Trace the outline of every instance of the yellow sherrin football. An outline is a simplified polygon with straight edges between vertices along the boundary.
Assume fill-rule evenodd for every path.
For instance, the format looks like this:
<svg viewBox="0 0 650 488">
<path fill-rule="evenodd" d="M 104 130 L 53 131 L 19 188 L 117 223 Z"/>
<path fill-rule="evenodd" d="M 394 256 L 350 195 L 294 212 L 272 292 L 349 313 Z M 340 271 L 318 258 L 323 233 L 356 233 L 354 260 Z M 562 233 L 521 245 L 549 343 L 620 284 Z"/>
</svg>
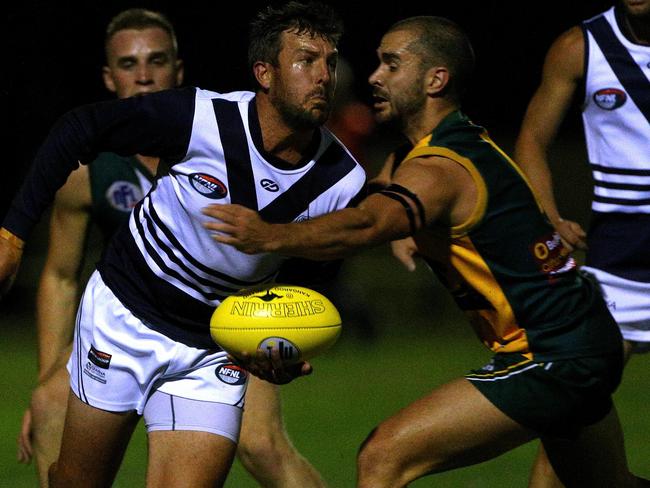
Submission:
<svg viewBox="0 0 650 488">
<path fill-rule="evenodd" d="M 341 333 L 341 319 L 338 311 L 331 301 L 318 292 L 304 287 L 277 284 L 246 289 L 224 299 L 213 314 L 210 323 L 211 336 L 223 349 L 234 356 L 238 356 L 245 351 L 253 355 L 258 348 L 269 351 L 279 349 L 281 358 L 288 364 L 306 360 L 319 354 L 334 344 Z"/>
</svg>

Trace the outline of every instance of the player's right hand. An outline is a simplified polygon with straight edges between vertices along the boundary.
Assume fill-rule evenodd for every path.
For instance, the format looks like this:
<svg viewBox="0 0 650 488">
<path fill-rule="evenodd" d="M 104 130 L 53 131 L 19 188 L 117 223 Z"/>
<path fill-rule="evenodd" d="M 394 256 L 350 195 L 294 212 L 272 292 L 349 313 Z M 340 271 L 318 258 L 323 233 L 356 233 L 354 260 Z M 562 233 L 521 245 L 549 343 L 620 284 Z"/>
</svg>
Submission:
<svg viewBox="0 0 650 488">
<path fill-rule="evenodd" d="M 32 419 L 31 410 L 29 407 L 25 412 L 22 420 L 21 429 L 17 439 L 17 458 L 18 462 L 28 464 L 31 462 L 33 456 L 32 443 Z"/>
<path fill-rule="evenodd" d="M 240 356 L 235 357 L 229 354 L 229 360 L 245 369 L 252 374 L 268 382 L 279 385 L 286 384 L 299 377 L 308 375 L 312 373 L 313 369 L 310 363 L 304 361 L 296 363 L 286 364 L 281 360 L 279 349 L 272 349 L 270 356 L 266 350 L 258 349 L 254 354 L 244 353 Z"/>
<path fill-rule="evenodd" d="M 575 249 L 586 250 L 587 248 L 586 237 L 586 233 L 578 223 L 573 221 L 562 219 L 561 218 L 553 224 L 563 241 L 565 246 L 570 251 L 574 251 Z"/>
<path fill-rule="evenodd" d="M 23 241 L 2 227 L 0 230 L 0 298 L 2 298 L 10 289 L 17 274 L 21 259 L 24 245 Z"/>
</svg>

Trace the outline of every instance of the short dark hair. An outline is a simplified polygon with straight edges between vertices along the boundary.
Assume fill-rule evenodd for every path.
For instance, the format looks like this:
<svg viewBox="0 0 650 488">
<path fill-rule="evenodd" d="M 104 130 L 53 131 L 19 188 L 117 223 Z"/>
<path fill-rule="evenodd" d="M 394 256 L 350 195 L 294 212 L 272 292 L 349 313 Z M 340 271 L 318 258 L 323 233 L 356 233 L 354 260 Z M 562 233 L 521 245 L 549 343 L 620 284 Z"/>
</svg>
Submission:
<svg viewBox="0 0 650 488">
<path fill-rule="evenodd" d="M 178 56 L 178 47 L 176 35 L 173 25 L 165 15 L 159 12 L 140 8 L 132 8 L 123 11 L 114 16 L 110 21 L 107 27 L 105 35 L 105 49 L 107 50 L 109 42 L 116 33 L 123 30 L 132 29 L 141 30 L 149 28 L 159 28 L 163 30 L 171 37 L 174 55 Z"/>
<path fill-rule="evenodd" d="M 402 20 L 394 24 L 389 28 L 388 32 L 403 30 L 416 31 L 417 35 L 414 41 L 409 45 L 408 49 L 415 54 L 420 57 L 423 69 L 427 69 L 433 66 L 441 64 L 445 65 L 450 73 L 450 80 L 448 86 L 448 94 L 454 101 L 459 102 L 468 87 L 474 70 L 475 60 L 474 52 L 469 39 L 465 32 L 454 22 L 446 18 L 433 16 L 417 16 Z"/>
<path fill-rule="evenodd" d="M 336 45 L 343 34 L 343 24 L 341 19 L 338 15 L 329 5 L 316 1 L 305 2 L 291 1 L 277 8 L 270 5 L 259 11 L 250 24 L 249 37 L 248 57 L 249 69 L 258 61 L 268 62 L 277 66 L 279 53 L 281 49 L 281 34 L 286 31 L 294 31 L 298 34 L 308 33 L 313 36 L 319 36 Z"/>
</svg>

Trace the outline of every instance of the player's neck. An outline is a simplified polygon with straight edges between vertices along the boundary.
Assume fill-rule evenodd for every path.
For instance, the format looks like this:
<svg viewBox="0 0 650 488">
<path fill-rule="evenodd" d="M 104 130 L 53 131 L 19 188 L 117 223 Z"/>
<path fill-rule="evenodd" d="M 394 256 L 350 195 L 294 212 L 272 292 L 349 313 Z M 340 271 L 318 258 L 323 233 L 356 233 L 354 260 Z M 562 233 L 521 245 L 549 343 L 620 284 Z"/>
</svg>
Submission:
<svg viewBox="0 0 650 488">
<path fill-rule="evenodd" d="M 625 14 L 624 16 L 626 29 L 632 41 L 638 44 L 645 45 L 650 45 L 650 15 L 644 16 L 632 16 Z"/>
<path fill-rule="evenodd" d="M 282 117 L 280 113 L 274 108 L 266 96 L 260 96 L 259 93 L 256 97 L 256 104 L 264 150 L 268 153 L 290 164 L 297 164 L 302 161 L 313 140 L 315 128 L 296 129 L 289 126 Z"/>
<path fill-rule="evenodd" d="M 156 175 L 157 169 L 159 162 L 159 157 L 143 156 L 139 154 L 135 156 L 142 165 L 147 169 L 148 169 L 151 175 Z"/>
<path fill-rule="evenodd" d="M 406 121 L 402 131 L 404 135 L 408 138 L 411 144 L 415 146 L 417 143 L 433 131 L 447 115 L 459 108 L 457 106 L 446 103 L 441 104 L 432 101 L 428 101 L 426 106 L 416 114 L 412 116 Z"/>
</svg>

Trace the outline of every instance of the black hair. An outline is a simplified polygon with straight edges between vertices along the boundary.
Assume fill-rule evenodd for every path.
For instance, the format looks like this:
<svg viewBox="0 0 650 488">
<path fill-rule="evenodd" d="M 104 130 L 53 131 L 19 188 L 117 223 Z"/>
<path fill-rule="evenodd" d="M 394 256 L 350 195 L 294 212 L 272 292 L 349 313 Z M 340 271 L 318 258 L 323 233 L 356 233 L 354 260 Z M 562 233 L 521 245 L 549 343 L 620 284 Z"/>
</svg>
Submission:
<svg viewBox="0 0 650 488">
<path fill-rule="evenodd" d="M 281 49 L 281 34 L 286 31 L 290 31 L 300 34 L 306 33 L 312 36 L 319 36 L 336 45 L 343 34 L 343 24 L 341 19 L 338 15 L 329 5 L 316 1 L 305 2 L 291 1 L 277 8 L 270 5 L 259 11 L 250 24 L 249 37 L 248 57 L 249 69 L 258 61 L 267 62 L 277 66 L 279 53 Z"/>
</svg>

